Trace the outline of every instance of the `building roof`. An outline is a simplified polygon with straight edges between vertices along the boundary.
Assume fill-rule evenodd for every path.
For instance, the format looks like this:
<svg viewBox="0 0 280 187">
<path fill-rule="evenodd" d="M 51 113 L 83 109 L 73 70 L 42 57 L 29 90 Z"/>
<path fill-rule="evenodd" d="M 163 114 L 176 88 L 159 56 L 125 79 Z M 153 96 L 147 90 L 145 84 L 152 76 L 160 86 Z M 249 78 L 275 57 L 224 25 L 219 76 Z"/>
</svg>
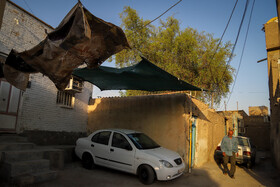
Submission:
<svg viewBox="0 0 280 187">
<path fill-rule="evenodd" d="M 237 113 L 244 117 L 249 115 L 243 110 L 230 110 L 228 111 L 217 111 L 217 113 L 228 115 L 230 115 L 234 113 Z"/>
</svg>

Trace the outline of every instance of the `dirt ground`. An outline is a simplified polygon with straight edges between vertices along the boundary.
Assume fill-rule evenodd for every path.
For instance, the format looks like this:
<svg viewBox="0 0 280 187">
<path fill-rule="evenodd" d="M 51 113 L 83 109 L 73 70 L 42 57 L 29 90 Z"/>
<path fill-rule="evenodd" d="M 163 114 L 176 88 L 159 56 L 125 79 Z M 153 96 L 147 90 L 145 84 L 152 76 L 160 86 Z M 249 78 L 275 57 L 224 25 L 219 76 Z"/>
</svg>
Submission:
<svg viewBox="0 0 280 187">
<path fill-rule="evenodd" d="M 156 182 L 150 186 L 192 186 L 196 187 L 205 186 L 226 186 L 228 187 L 235 186 L 259 187 L 258 186 L 280 187 L 280 178 L 273 168 L 268 155 L 264 152 L 261 152 L 257 158 L 256 165 L 252 170 L 248 169 L 243 166 L 237 166 L 235 177 L 235 179 L 232 179 L 228 176 L 223 175 L 221 170 L 215 162 L 209 162 L 202 167 L 193 169 L 191 174 L 187 173 L 180 177 L 174 180 L 165 182 L 156 181 Z M 75 163 L 68 164 L 64 170 L 60 171 L 57 179 L 53 181 L 48 182 L 35 185 L 40 187 L 61 186 L 73 187 L 95 186 L 109 187 L 114 186 L 146 186 L 139 182 L 137 176 L 113 170 L 100 167 L 93 170 L 87 170 L 82 167 L 80 162 L 73 162 Z"/>
</svg>

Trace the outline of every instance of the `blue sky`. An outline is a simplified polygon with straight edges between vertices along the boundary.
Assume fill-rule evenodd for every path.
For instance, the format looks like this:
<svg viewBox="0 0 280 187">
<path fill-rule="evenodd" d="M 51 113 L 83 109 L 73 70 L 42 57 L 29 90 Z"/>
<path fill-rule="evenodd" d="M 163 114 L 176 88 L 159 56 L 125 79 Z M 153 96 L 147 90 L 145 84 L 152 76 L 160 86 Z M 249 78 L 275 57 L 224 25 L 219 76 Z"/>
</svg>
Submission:
<svg viewBox="0 0 280 187">
<path fill-rule="evenodd" d="M 241 66 L 231 98 L 227 106 L 227 110 L 236 110 L 238 101 L 238 109 L 242 109 L 248 112 L 248 107 L 262 105 L 269 106 L 268 78 L 266 61 L 257 64 L 257 61 L 267 57 L 265 42 L 265 33 L 261 30 L 264 24 L 270 19 L 277 16 L 275 0 L 256 0 L 247 42 Z M 173 16 L 179 20 L 181 29 L 188 27 L 214 34 L 214 38 L 219 38 L 222 34 L 235 2 L 235 0 L 184 0 L 160 18 L 165 19 L 169 16 Z M 99 1 L 85 0 L 81 0 L 84 6 L 94 15 L 104 20 L 120 26 L 121 22 L 119 15 L 122 11 L 124 6 L 130 6 L 136 10 L 141 18 L 151 20 L 157 17 L 167 9 L 179 0 L 105 0 Z M 25 9 L 52 26 L 56 27 L 68 12 L 77 2 L 77 0 L 50 0 L 46 1 L 42 0 L 11 0 Z M 230 25 L 224 37 L 223 42 L 229 41 L 234 42 L 241 19 L 245 5 L 245 0 L 239 0 L 238 4 Z M 249 9 L 245 18 L 244 22 L 236 48 L 234 58 L 231 62 L 232 66 L 237 69 L 243 45 L 251 7 L 253 0 L 250 0 Z M 113 96 L 118 95 L 118 91 L 105 91 L 101 92 L 97 89 L 94 89 L 94 97 L 101 96 Z M 103 65 L 108 66 L 114 66 L 114 63 L 105 62 Z M 222 103 L 219 109 L 224 109 L 223 102 Z M 158 21 L 152 23 L 157 25 Z M 227 101 L 228 99 L 222 99 Z"/>
</svg>

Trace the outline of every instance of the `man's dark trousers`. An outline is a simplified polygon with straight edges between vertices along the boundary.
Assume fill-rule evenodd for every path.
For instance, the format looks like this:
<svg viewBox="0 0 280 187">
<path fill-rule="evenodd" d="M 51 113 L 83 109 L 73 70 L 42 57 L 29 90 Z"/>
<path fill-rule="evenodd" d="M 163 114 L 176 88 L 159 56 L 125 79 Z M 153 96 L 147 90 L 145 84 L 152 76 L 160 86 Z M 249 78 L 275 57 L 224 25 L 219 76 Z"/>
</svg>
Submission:
<svg viewBox="0 0 280 187">
<path fill-rule="evenodd" d="M 236 168 L 236 157 L 234 152 L 233 151 L 232 156 L 225 155 L 223 158 L 223 162 L 224 172 L 228 172 L 228 166 L 227 168 L 228 161 L 230 161 L 231 167 L 230 171 L 229 172 L 229 176 L 232 176 L 230 177 L 234 176 L 234 175 Z"/>
</svg>

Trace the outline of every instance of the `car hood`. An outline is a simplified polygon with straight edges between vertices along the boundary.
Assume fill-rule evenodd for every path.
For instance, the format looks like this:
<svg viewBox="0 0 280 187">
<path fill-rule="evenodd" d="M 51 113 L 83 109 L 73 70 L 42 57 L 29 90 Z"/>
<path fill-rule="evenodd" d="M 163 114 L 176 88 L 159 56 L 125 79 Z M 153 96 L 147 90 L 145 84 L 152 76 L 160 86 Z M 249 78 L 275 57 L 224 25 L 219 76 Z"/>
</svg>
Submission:
<svg viewBox="0 0 280 187">
<path fill-rule="evenodd" d="M 175 159 L 180 158 L 180 155 L 176 152 L 170 150 L 162 147 L 159 147 L 159 148 L 143 150 L 142 151 L 147 154 L 157 157 L 159 159 L 165 160 L 169 161 L 167 160 L 173 161 Z"/>
</svg>

